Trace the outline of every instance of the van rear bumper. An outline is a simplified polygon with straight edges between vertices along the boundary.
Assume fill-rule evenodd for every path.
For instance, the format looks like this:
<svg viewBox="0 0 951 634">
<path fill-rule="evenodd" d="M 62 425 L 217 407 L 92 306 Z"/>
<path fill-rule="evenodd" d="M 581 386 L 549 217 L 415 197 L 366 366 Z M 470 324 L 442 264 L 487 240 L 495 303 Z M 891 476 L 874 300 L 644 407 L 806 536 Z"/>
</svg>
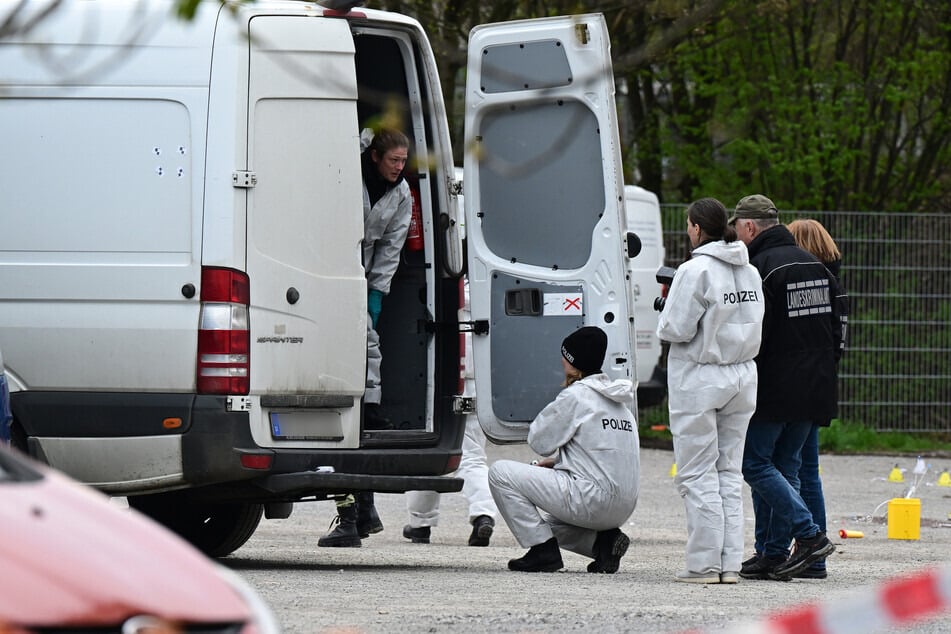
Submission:
<svg viewBox="0 0 951 634">
<path fill-rule="evenodd" d="M 199 498 L 212 498 L 217 501 L 236 500 L 258 502 L 294 502 L 309 498 L 320 499 L 334 495 L 364 491 L 388 493 L 402 493 L 413 490 L 435 491 L 441 493 L 452 493 L 462 491 L 464 479 L 445 476 L 393 476 L 347 473 L 318 473 L 314 471 L 271 475 L 248 482 L 247 486 L 236 489 L 229 486 L 213 487 L 209 490 L 195 491 Z"/>
<path fill-rule="evenodd" d="M 226 397 L 189 394 L 148 394 L 21 391 L 12 395 L 14 418 L 26 436 L 30 453 L 62 470 L 56 459 L 43 454 L 44 443 L 57 445 L 60 455 L 68 455 L 71 467 L 64 471 L 109 493 L 134 495 L 178 488 L 221 488 L 228 498 L 287 499 L 292 492 L 327 491 L 327 486 L 344 487 L 341 492 L 352 490 L 404 491 L 412 490 L 460 491 L 461 479 L 437 477 L 453 470 L 461 453 L 464 418 L 449 415 L 444 421 L 444 432 L 410 445 L 349 449 L 286 449 L 262 448 L 255 443 L 250 432 L 249 413 L 226 411 Z M 270 457 L 269 469 L 246 468 L 242 463 L 242 456 Z M 142 478 L 142 459 L 128 460 L 129 456 L 150 456 L 161 463 L 150 465 L 149 479 Z M 83 464 L 96 465 L 96 478 L 90 478 L 80 469 Z M 183 424 L 177 428 L 168 428 L 166 420 L 180 418 Z M 333 473 L 316 473 L 317 467 L 333 467 Z M 112 445 L 123 448 L 121 452 L 102 451 Z M 76 455 L 95 447 L 96 455 Z M 160 453 L 149 451 L 160 445 L 165 449 Z M 110 456 L 103 465 L 102 454 Z"/>
</svg>

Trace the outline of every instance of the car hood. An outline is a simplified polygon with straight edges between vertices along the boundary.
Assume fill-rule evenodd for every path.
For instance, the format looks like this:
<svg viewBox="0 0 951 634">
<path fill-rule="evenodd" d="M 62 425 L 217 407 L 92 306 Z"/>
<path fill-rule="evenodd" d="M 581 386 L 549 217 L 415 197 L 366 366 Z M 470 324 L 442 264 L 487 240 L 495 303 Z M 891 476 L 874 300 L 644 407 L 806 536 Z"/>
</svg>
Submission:
<svg viewBox="0 0 951 634">
<path fill-rule="evenodd" d="M 52 470 L 35 467 L 43 478 L 0 481 L 0 622 L 25 626 L 114 624 L 136 615 L 150 615 L 176 622 L 227 623 L 245 622 L 252 616 L 241 598 L 217 571 L 216 565 L 183 540 L 134 510 L 121 508 L 101 493 L 74 482 Z"/>
</svg>

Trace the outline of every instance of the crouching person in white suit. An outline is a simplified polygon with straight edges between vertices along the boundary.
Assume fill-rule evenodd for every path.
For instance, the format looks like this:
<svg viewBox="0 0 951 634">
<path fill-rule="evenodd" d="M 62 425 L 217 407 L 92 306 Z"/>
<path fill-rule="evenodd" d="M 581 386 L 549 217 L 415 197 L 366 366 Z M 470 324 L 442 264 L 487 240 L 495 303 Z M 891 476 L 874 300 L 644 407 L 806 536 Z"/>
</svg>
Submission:
<svg viewBox="0 0 951 634">
<path fill-rule="evenodd" d="M 523 557 L 508 561 L 510 570 L 529 572 L 551 572 L 564 568 L 560 548 L 593 558 L 586 570 L 597 573 L 615 573 L 631 541 L 619 528 L 635 510 L 639 489 L 639 441 L 636 420 L 629 406 L 633 404 L 633 384 L 627 380 L 613 380 L 601 371 L 607 345 L 607 335 L 598 327 L 583 327 L 570 334 L 563 342 L 561 350 L 566 387 L 530 424 L 528 445 L 544 458 L 535 466 L 507 460 L 496 461 L 489 469 L 489 486 L 500 513 L 520 545 L 530 549 Z"/>
</svg>

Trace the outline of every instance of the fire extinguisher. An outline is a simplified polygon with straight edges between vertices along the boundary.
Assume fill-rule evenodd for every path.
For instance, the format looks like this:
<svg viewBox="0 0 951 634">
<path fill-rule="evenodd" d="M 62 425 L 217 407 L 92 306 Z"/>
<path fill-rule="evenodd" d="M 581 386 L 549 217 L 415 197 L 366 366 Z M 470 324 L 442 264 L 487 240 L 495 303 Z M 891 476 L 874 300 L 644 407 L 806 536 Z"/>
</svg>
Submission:
<svg viewBox="0 0 951 634">
<path fill-rule="evenodd" d="M 411 188 L 412 200 L 412 207 L 410 223 L 407 235 L 406 242 L 408 250 L 413 251 L 420 251 L 424 249 L 424 245 L 422 219 L 421 206 L 418 193 L 416 189 Z"/>
</svg>

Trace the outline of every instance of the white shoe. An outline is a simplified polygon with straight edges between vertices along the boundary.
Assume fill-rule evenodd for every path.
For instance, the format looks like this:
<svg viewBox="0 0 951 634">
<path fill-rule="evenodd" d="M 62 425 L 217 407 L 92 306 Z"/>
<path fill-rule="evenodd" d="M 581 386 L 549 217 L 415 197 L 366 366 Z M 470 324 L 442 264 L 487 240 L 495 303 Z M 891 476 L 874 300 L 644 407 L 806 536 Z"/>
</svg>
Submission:
<svg viewBox="0 0 951 634">
<path fill-rule="evenodd" d="M 687 571 L 683 571 L 675 574 L 675 580 L 679 582 L 698 584 L 717 584 L 721 583 L 720 574 L 716 572 L 702 573 L 698 573 Z"/>
<path fill-rule="evenodd" d="M 734 584 L 738 583 L 739 579 L 739 572 L 721 572 L 720 575 L 720 584 Z"/>
</svg>

